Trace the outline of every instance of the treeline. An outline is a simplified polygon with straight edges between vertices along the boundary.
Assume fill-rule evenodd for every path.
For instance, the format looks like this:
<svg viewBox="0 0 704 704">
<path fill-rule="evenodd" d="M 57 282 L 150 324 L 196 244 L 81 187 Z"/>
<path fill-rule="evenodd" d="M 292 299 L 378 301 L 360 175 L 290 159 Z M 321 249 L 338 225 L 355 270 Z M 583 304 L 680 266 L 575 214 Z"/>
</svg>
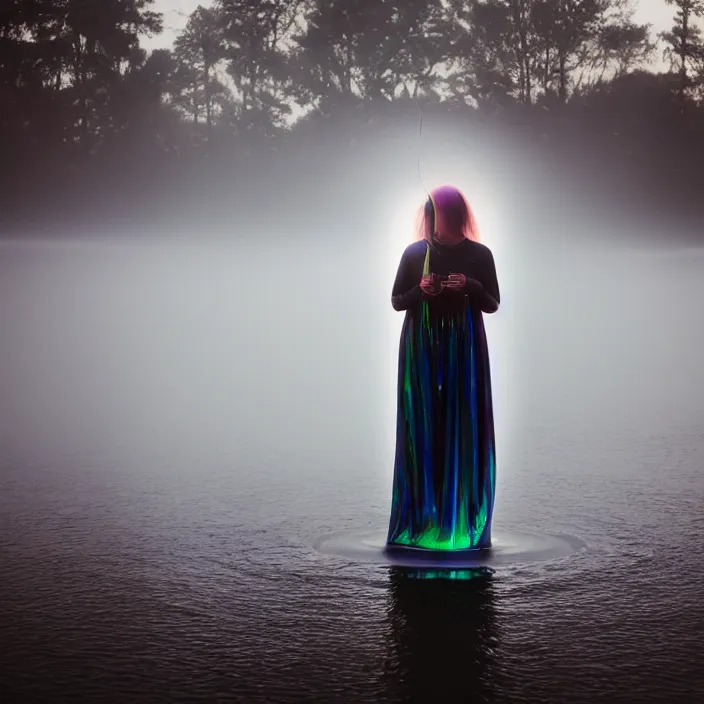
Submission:
<svg viewBox="0 0 704 704">
<path fill-rule="evenodd" d="M 211 8 L 197 8 L 171 50 L 144 51 L 140 40 L 163 31 L 163 16 L 153 11 L 153 0 L 4 0 L 0 8 L 0 162 L 3 176 L 2 207 L 5 222 L 33 213 L 79 212 L 108 202 L 147 210 L 167 193 L 185 195 L 200 183 L 207 192 L 271 182 L 271 172 L 279 175 L 279 182 L 316 166 L 320 187 L 339 158 L 359 159 L 365 152 L 349 145 L 372 144 L 379 134 L 408 125 L 420 114 L 455 131 L 489 130 L 498 141 L 504 133 L 518 139 L 552 168 L 558 182 L 568 176 L 607 193 L 658 195 L 660 206 L 692 214 L 701 212 L 700 181 L 704 159 L 704 41 L 697 21 L 704 15 L 704 0 L 668 0 L 676 12 L 672 30 L 659 36 L 634 21 L 630 0 L 218 0 Z M 671 69 L 659 74 L 646 69 L 661 54 Z"/>
</svg>

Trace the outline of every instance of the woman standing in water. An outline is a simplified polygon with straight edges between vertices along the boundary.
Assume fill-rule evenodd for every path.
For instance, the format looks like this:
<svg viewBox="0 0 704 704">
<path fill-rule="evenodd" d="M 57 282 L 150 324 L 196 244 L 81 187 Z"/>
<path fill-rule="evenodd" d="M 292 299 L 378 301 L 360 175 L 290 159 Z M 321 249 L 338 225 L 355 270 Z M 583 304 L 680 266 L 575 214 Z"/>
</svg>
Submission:
<svg viewBox="0 0 704 704">
<path fill-rule="evenodd" d="M 423 210 L 420 240 L 410 245 L 403 253 L 392 292 L 392 305 L 396 311 L 406 311 L 401 337 L 399 360 L 397 432 L 392 508 L 387 545 L 438 550 L 461 550 L 487 548 L 491 543 L 491 524 L 495 490 L 495 455 L 492 399 L 488 350 L 482 313 L 493 313 L 499 308 L 500 296 L 492 252 L 480 242 L 472 210 L 459 190 L 448 185 L 433 190 Z"/>
</svg>

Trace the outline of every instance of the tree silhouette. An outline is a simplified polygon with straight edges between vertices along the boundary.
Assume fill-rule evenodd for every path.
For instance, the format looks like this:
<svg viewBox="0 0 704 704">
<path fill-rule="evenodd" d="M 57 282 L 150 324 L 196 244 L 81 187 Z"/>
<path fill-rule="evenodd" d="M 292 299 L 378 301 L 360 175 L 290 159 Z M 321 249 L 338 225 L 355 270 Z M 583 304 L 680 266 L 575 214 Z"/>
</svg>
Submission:
<svg viewBox="0 0 704 704">
<path fill-rule="evenodd" d="M 490 124 L 494 131 L 509 128 L 546 159 L 615 192 L 636 185 L 659 190 L 679 208 L 700 206 L 695 186 L 704 151 L 704 41 L 699 23 L 704 16 L 704 0 L 663 0 L 677 9 L 673 29 L 660 35 L 671 70 L 656 74 L 647 66 L 656 46 L 648 27 L 634 21 L 632 0 L 219 0 L 211 8 L 197 7 L 171 50 L 145 51 L 140 38 L 161 32 L 162 18 L 147 0 L 5 0 L 0 9 L 0 158 L 3 164 L 5 218 L 11 205 L 56 193 L 56 202 L 87 202 L 87 193 L 105 192 L 111 198 L 118 188 L 152 194 L 184 176 L 184 184 L 217 161 L 230 164 L 231 173 L 264 173 L 264 155 L 279 154 L 279 170 L 296 150 L 326 143 L 332 160 L 337 144 L 349 144 L 416 117 L 419 106 L 458 133 Z"/>
<path fill-rule="evenodd" d="M 647 60 L 653 49 L 648 37 L 648 28 L 633 23 L 630 3 L 624 0 L 488 0 L 484 2 L 453 1 L 452 6 L 458 22 L 465 31 L 456 49 L 460 68 L 458 79 L 453 82 L 455 92 L 473 97 L 475 103 L 485 108 L 507 105 L 514 102 L 524 105 L 543 104 L 551 97 L 564 104 L 574 92 L 587 90 L 601 81 L 621 75 Z"/>
<path fill-rule="evenodd" d="M 396 0 L 318 0 L 309 4 L 304 18 L 306 30 L 294 38 L 298 47 L 296 57 L 303 68 L 297 97 L 306 105 L 326 115 L 370 101 L 385 102 L 432 93 L 439 85 L 438 68 L 450 59 L 450 49 L 445 39 L 450 29 L 445 11 L 440 0 L 400 2 Z"/>
<path fill-rule="evenodd" d="M 14 0 L 4 5 L 0 16 L 0 156 L 12 175 L 6 192 L 9 200 L 14 201 L 32 191 L 42 192 L 48 185 L 55 190 L 66 185 L 65 175 L 79 173 L 88 160 L 115 147 L 133 127 L 138 113 L 144 115 L 162 99 L 146 90 L 139 96 L 129 97 L 130 90 L 146 88 L 147 82 L 138 75 L 155 67 L 138 44 L 140 35 L 161 32 L 161 16 L 151 11 L 152 0 L 106 0 L 98 5 L 87 0 Z"/>
<path fill-rule="evenodd" d="M 219 0 L 218 7 L 222 24 L 223 48 L 228 74 L 234 86 L 233 99 L 228 117 L 232 132 L 245 134 L 250 139 L 267 139 L 277 135 L 286 124 L 291 112 L 290 96 L 293 73 L 289 64 L 290 47 L 293 33 L 301 16 L 303 0 Z"/>
<path fill-rule="evenodd" d="M 675 24 L 670 31 L 661 34 L 667 45 L 664 56 L 671 62 L 672 70 L 677 72 L 679 77 L 678 91 L 682 112 L 686 109 L 687 97 L 692 94 L 701 96 L 701 87 L 704 82 L 704 41 L 700 27 L 695 24 L 695 19 L 704 17 L 704 0 L 666 0 L 667 4 L 676 6 Z"/>
<path fill-rule="evenodd" d="M 175 41 L 174 54 L 176 65 L 172 78 L 172 101 L 196 128 L 203 122 L 205 126 L 205 141 L 212 141 L 214 123 L 227 101 L 227 89 L 218 78 L 216 72 L 218 65 L 224 58 L 222 19 L 217 11 L 199 6 L 191 15 L 184 30 Z"/>
</svg>

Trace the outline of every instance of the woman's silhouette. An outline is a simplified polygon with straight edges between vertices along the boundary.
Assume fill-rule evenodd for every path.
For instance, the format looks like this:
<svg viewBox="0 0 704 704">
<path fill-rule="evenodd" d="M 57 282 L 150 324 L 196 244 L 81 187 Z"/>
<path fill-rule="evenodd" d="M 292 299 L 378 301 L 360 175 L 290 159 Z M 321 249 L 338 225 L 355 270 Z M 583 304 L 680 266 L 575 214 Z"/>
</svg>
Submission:
<svg viewBox="0 0 704 704">
<path fill-rule="evenodd" d="M 419 240 L 408 247 L 403 254 L 392 292 L 392 306 L 398 311 L 406 311 L 399 352 L 397 435 L 392 508 L 387 545 L 440 550 L 464 550 L 490 547 L 495 485 L 495 447 L 489 358 L 482 313 L 493 313 L 499 308 L 500 297 L 492 251 L 480 243 L 475 218 L 464 196 L 455 187 L 445 186 L 433 190 L 422 211 Z"/>
</svg>

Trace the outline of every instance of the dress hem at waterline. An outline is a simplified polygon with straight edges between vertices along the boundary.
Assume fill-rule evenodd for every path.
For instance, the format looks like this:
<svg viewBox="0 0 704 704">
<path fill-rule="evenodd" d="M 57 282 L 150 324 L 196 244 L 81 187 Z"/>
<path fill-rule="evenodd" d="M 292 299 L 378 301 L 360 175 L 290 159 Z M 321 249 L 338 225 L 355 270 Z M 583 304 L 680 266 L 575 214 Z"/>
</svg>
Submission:
<svg viewBox="0 0 704 704">
<path fill-rule="evenodd" d="M 391 514 L 386 548 L 455 553 L 490 549 L 491 528 L 495 491 L 495 443 L 488 348 L 482 315 L 464 296 L 464 304 L 451 308 L 433 307 L 425 300 L 414 310 L 408 311 L 402 329 L 399 354 L 396 451 Z"/>
</svg>

